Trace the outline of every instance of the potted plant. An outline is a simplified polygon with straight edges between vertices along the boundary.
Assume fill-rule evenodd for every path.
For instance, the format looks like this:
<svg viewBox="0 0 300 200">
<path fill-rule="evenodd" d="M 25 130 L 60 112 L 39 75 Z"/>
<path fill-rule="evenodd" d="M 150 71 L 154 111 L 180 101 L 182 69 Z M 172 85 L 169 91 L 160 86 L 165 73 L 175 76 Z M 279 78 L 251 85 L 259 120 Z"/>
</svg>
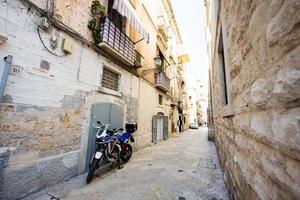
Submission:
<svg viewBox="0 0 300 200">
<path fill-rule="evenodd" d="M 105 16 L 107 11 L 105 6 L 101 4 L 99 0 L 93 0 L 91 6 L 90 10 L 92 19 L 90 20 L 89 21 L 87 26 L 90 31 L 92 32 L 92 36 L 95 44 L 98 45 L 101 41 L 102 39 L 100 33 L 100 21 L 101 17 Z"/>
</svg>

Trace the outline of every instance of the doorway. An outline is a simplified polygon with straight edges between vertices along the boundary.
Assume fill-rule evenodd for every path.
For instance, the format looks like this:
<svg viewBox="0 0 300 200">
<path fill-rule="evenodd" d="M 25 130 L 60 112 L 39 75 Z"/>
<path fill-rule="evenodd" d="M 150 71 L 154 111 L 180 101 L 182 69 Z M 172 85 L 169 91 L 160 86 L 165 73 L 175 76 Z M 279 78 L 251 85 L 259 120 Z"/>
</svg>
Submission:
<svg viewBox="0 0 300 200">
<path fill-rule="evenodd" d="M 96 124 L 98 120 L 99 121 L 103 124 L 110 124 L 109 129 L 112 129 L 117 128 L 115 129 L 123 128 L 124 112 L 124 108 L 119 105 L 111 103 L 100 103 L 98 104 L 94 104 L 91 109 L 90 126 L 89 130 L 88 145 L 86 164 L 86 165 L 85 169 L 87 170 L 88 169 L 88 165 L 94 153 L 96 147 L 94 143 L 95 142 L 97 129 L 93 128 Z"/>
<path fill-rule="evenodd" d="M 157 120 L 157 141 L 159 141 L 163 140 L 163 117 L 158 117 Z"/>
<path fill-rule="evenodd" d="M 160 141 L 168 139 L 168 117 L 163 115 L 163 113 L 160 112 L 156 114 L 158 115 L 154 115 L 152 119 L 152 142 L 155 144 Z"/>
</svg>

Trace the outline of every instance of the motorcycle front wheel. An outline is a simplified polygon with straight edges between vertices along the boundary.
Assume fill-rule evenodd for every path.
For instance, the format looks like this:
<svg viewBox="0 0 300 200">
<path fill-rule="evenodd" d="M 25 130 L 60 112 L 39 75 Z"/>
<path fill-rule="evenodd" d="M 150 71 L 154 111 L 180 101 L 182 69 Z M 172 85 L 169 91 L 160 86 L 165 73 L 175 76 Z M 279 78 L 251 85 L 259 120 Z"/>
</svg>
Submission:
<svg viewBox="0 0 300 200">
<path fill-rule="evenodd" d="M 99 164 L 100 160 L 98 159 L 93 159 L 93 160 L 90 166 L 87 178 L 86 177 L 86 182 L 87 184 L 92 180 L 93 176 L 94 173 L 96 169 Z"/>
<path fill-rule="evenodd" d="M 130 144 L 126 144 L 125 148 L 121 151 L 121 160 L 126 163 L 127 162 L 128 162 L 132 155 L 132 148 Z"/>
</svg>

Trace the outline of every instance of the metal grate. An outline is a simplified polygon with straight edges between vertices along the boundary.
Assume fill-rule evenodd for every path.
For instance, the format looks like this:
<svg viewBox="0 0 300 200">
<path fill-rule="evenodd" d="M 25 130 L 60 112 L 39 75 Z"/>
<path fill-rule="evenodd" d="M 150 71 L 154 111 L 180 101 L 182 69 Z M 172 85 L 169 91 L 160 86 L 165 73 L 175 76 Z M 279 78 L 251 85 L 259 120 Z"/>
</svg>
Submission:
<svg viewBox="0 0 300 200">
<path fill-rule="evenodd" d="M 103 87 L 113 90 L 118 91 L 119 76 L 120 75 L 106 68 L 103 68 L 102 83 L 102 87 Z"/>
<path fill-rule="evenodd" d="M 156 86 L 164 90 L 169 91 L 170 91 L 170 79 L 162 72 L 158 73 L 158 74 L 156 78 Z"/>
</svg>

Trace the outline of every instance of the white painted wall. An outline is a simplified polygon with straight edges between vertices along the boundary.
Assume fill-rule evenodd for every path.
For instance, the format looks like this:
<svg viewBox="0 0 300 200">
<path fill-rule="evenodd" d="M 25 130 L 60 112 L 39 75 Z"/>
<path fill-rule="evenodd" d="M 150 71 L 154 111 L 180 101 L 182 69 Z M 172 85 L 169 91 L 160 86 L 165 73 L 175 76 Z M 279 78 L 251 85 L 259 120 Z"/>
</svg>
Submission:
<svg viewBox="0 0 300 200">
<path fill-rule="evenodd" d="M 9 76 L 5 92 L 5 94 L 11 96 L 14 103 L 28 104 L 40 106 L 61 107 L 64 95 L 75 95 L 77 89 L 88 92 L 95 91 L 101 85 L 100 80 L 103 65 L 105 65 L 121 74 L 120 87 L 120 92 L 124 95 L 131 95 L 135 98 L 138 98 L 138 79 L 125 70 L 117 66 L 97 53 L 92 49 L 85 46 L 73 39 L 71 39 L 74 44 L 74 53 L 61 57 L 54 56 L 45 50 L 39 39 L 37 32 L 37 22 L 38 18 L 35 14 L 29 13 L 22 3 L 15 1 L 7 1 L 7 3 L 1 1 L 0 6 L 0 34 L 8 37 L 7 42 L 0 46 L 0 59 L 9 54 L 13 56 L 13 65 L 17 65 L 24 69 L 18 74 Z M 33 71 L 32 68 L 39 68 L 41 59 L 50 62 L 50 69 L 48 74 L 42 75 Z M 42 32 L 42 36 L 47 46 L 49 44 L 49 40 L 54 31 L 49 34 Z M 68 36 L 59 31 L 59 41 Z M 59 51 L 60 43 L 57 50 L 52 50 L 61 55 L 63 51 Z M 50 74 L 54 77 L 49 77 Z"/>
<path fill-rule="evenodd" d="M 136 134 L 138 136 L 136 140 L 136 145 L 138 145 L 138 147 L 142 147 L 146 146 L 150 144 L 152 140 L 152 117 L 158 113 L 159 112 L 165 113 L 163 114 L 167 116 L 168 116 L 169 112 L 169 108 L 166 104 L 167 102 L 165 96 L 163 100 L 163 105 L 159 105 L 158 102 L 158 95 L 163 93 L 159 93 L 157 89 L 156 89 L 151 85 L 147 82 L 141 79 L 140 80 L 140 85 L 139 106 L 139 111 L 138 126 L 139 124 L 138 130 Z"/>
</svg>

